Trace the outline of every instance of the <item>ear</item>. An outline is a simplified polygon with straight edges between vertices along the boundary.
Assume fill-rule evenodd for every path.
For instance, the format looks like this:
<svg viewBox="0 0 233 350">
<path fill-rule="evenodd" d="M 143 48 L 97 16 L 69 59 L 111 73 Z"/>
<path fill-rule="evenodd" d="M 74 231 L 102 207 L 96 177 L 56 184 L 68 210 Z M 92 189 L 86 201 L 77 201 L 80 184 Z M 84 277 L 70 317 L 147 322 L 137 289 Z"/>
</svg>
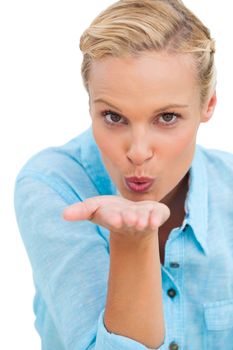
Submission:
<svg viewBox="0 0 233 350">
<path fill-rule="evenodd" d="M 88 100 L 89 110 L 89 114 L 92 119 L 91 108 L 90 95 Z"/>
<path fill-rule="evenodd" d="M 201 122 L 205 123 L 206 122 L 210 120 L 214 112 L 217 101 L 216 90 L 215 90 L 213 94 L 209 99 L 202 110 L 201 118 Z"/>
</svg>

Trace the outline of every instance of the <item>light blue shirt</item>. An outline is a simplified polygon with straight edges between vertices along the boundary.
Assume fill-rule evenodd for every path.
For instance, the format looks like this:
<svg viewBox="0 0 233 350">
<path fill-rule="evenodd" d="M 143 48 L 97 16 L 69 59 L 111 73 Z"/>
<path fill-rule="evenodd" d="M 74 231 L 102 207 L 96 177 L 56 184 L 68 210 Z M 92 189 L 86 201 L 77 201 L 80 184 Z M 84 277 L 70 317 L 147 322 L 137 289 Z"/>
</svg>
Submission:
<svg viewBox="0 0 233 350">
<path fill-rule="evenodd" d="M 45 149 L 31 157 L 18 174 L 15 185 L 15 195 L 14 199 L 17 222 L 32 268 L 36 294 L 34 300 L 35 326 L 40 336 L 43 350 L 146 350 L 146 346 L 128 337 L 108 332 L 103 321 L 106 299 L 109 268 L 109 230 L 87 220 L 72 222 L 65 221 L 62 217 L 63 210 L 67 206 L 90 197 L 101 195 L 115 195 L 119 193 L 105 168 L 90 127 L 81 134 L 64 145 Z M 162 275 L 163 299 L 166 332 L 164 341 L 159 350 L 177 349 L 182 350 L 233 350 L 233 154 L 224 151 L 208 149 L 196 144 L 195 155 L 190 169 L 189 188 L 185 203 L 186 216 L 181 227 L 173 228 L 165 245 L 165 263 L 161 265 Z"/>
</svg>

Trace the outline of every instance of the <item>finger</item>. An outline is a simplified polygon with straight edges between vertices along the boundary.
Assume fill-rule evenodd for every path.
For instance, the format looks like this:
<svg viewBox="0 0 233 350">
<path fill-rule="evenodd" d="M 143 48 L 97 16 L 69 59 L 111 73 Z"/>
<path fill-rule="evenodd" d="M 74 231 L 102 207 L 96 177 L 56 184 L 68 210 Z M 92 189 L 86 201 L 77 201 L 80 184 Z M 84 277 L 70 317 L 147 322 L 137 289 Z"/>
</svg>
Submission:
<svg viewBox="0 0 233 350">
<path fill-rule="evenodd" d="M 82 202 L 76 203 L 64 209 L 63 214 L 63 218 L 66 220 L 71 221 L 86 220 L 90 220 L 93 218 L 94 214 L 104 200 L 105 199 L 102 199 L 98 196 L 99 197 L 95 197 L 89 198 Z"/>
<path fill-rule="evenodd" d="M 121 213 L 123 222 L 123 226 L 124 225 L 128 227 L 133 227 L 135 224 L 137 220 L 137 214 L 133 211 L 123 211 L 125 212 Z"/>
<path fill-rule="evenodd" d="M 111 219 L 109 224 L 111 227 L 112 228 L 109 230 L 114 229 L 112 230 L 117 229 L 117 230 L 122 228 L 123 222 L 122 215 L 121 217 L 120 213 L 112 213 L 111 215 Z"/>
<path fill-rule="evenodd" d="M 149 220 L 149 224 L 151 228 L 151 229 L 155 229 L 159 227 L 158 212 L 157 208 L 155 208 L 151 210 Z"/>
<path fill-rule="evenodd" d="M 150 212 L 149 211 L 144 209 L 145 210 L 140 209 L 142 210 L 137 210 L 136 215 L 137 213 L 137 221 L 136 226 L 135 224 L 136 229 L 140 231 L 145 229 L 148 225 L 148 220 Z"/>
<path fill-rule="evenodd" d="M 82 202 L 79 202 L 65 208 L 62 214 L 64 219 L 67 220 L 73 221 L 80 220 L 89 220 L 93 217 L 95 212 L 99 207 L 103 205 L 107 205 L 109 203 L 113 203 L 115 199 L 118 202 L 121 197 L 117 196 L 107 195 L 103 195 L 105 196 L 99 196 L 91 197 Z M 126 200 L 122 198 L 122 199 L 122 200 Z"/>
<path fill-rule="evenodd" d="M 165 204 L 161 203 L 159 203 L 159 205 L 152 209 L 150 215 L 149 222 L 152 228 L 153 229 L 158 228 L 163 225 L 164 222 L 169 218 L 170 214 L 170 210 Z"/>
</svg>

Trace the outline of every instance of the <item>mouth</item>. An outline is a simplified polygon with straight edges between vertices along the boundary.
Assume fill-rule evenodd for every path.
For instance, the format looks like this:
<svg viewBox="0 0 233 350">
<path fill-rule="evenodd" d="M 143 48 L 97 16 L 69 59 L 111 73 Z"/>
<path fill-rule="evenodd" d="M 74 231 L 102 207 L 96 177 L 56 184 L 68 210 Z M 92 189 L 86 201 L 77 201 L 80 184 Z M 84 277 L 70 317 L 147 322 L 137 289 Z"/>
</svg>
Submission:
<svg viewBox="0 0 233 350">
<path fill-rule="evenodd" d="M 126 178 L 125 177 L 125 182 L 126 186 L 129 190 L 134 192 L 137 193 L 143 193 L 149 190 L 152 186 L 155 180 L 153 179 L 152 179 L 145 181 L 139 180 L 141 181 L 133 181 Z"/>
</svg>

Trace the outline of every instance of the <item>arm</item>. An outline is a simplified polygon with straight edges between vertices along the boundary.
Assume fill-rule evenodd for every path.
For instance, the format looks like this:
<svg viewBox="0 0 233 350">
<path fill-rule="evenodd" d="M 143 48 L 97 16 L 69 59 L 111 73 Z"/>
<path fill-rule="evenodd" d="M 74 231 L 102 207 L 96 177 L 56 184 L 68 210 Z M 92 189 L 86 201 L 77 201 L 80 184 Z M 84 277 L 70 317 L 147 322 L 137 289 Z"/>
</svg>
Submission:
<svg viewBox="0 0 233 350">
<path fill-rule="evenodd" d="M 29 175 L 25 173 L 20 176 L 15 186 L 15 209 L 18 226 L 31 264 L 37 293 L 34 311 L 36 315 L 36 327 L 40 335 L 44 349 L 87 350 L 146 350 L 145 345 L 126 336 L 108 332 L 103 323 L 103 314 L 105 309 L 109 268 L 108 234 L 107 230 L 99 231 L 98 226 L 88 221 L 66 222 L 61 215 L 66 206 L 81 200 L 69 187 L 61 186 L 52 177 L 40 176 L 40 174 Z"/>
<path fill-rule="evenodd" d="M 159 254 L 158 237 L 157 232 L 150 239 L 137 242 L 133 239 L 128 241 L 124 237 L 120 238 L 111 233 L 110 238 L 110 270 L 108 284 L 108 290 L 105 314 L 105 325 L 109 331 L 129 337 L 138 341 L 150 348 L 158 348 L 163 342 L 165 330 L 164 325 L 162 299 L 161 272 Z"/>
</svg>

